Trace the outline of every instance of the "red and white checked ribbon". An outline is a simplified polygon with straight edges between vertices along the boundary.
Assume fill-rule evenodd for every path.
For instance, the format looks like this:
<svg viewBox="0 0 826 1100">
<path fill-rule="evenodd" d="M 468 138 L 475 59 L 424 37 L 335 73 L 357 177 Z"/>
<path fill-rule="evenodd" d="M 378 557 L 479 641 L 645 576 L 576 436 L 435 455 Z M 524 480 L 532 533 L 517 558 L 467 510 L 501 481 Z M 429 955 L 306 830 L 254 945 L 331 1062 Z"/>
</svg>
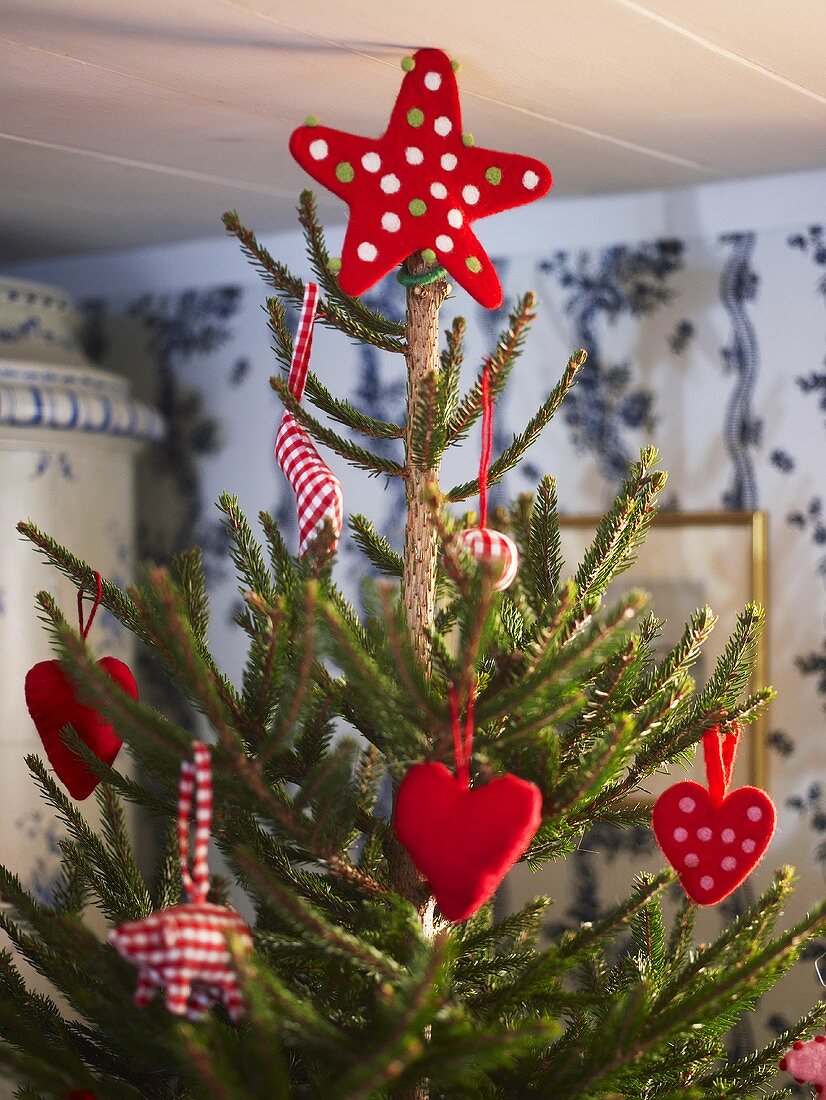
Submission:
<svg viewBox="0 0 826 1100">
<path fill-rule="evenodd" d="M 299 531 L 299 555 L 305 553 L 319 530 L 326 522 L 330 523 L 334 534 L 333 551 L 337 545 L 343 522 L 343 495 L 340 483 L 319 454 L 305 430 L 290 412 L 285 411 L 275 440 L 275 458 L 295 492 Z M 315 313 L 318 299 L 318 286 L 313 283 L 307 283 L 298 328 L 295 339 L 288 385 L 293 396 L 300 402 L 302 398 L 309 366 Z"/>
<path fill-rule="evenodd" d="M 185 893 L 189 902 L 202 902 L 206 899 L 209 887 L 208 850 L 212 823 L 213 793 L 210 751 L 204 743 L 193 742 L 194 762 L 182 761 L 179 785 L 178 818 L 178 844 L 181 875 Z M 195 792 L 195 833 L 194 856 L 190 872 L 190 816 L 192 807 L 193 791 Z"/>
</svg>

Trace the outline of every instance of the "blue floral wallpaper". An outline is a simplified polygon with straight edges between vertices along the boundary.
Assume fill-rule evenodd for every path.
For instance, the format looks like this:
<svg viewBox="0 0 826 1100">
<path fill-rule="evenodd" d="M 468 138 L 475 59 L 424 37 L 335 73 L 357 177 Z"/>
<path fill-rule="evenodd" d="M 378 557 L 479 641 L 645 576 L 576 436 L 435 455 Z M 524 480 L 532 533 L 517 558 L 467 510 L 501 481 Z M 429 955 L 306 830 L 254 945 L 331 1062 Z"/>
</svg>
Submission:
<svg viewBox="0 0 826 1100">
<path fill-rule="evenodd" d="M 665 506 L 677 510 L 765 509 L 770 521 L 769 647 L 771 680 L 780 692 L 770 714 L 770 790 L 780 810 L 780 829 L 767 863 L 795 862 L 801 875 L 796 910 L 822 895 L 826 881 L 826 778 L 823 774 L 823 727 L 826 702 L 826 486 L 823 481 L 826 426 L 826 233 L 820 224 L 775 232 L 736 231 L 709 238 L 630 241 L 579 250 L 557 250 L 552 243 L 497 259 L 508 299 L 531 287 L 539 294 L 538 315 L 527 348 L 496 411 L 496 449 L 506 446 L 556 380 L 572 348 L 586 347 L 589 362 L 559 418 L 498 492 L 509 495 L 526 490 L 547 471 L 557 475 L 561 507 L 570 514 L 603 510 L 640 445 L 655 442 L 670 473 Z M 235 492 L 250 516 L 267 507 L 295 540 L 293 498 L 271 455 L 280 409 L 267 381 L 276 368 L 262 306 L 266 289 L 250 277 L 249 283 L 86 303 L 88 348 L 108 365 L 130 374 L 138 396 L 151 400 L 171 424 L 166 443 L 145 458 L 139 484 L 142 553 L 159 559 L 196 541 L 204 547 L 213 601 L 212 642 L 230 675 L 240 674 L 245 639 L 230 624 L 238 593 L 221 555 L 223 545 L 213 501 L 223 489 Z M 634 870 L 661 864 L 647 829 L 622 833 L 597 829 L 570 865 L 552 920 L 558 924 L 591 918 L 625 891 Z M 318 327 L 312 366 L 328 386 L 379 418 L 399 418 L 405 399 L 404 362 Z M 343 483 L 347 511 L 366 512 L 400 546 L 404 507 L 398 484 L 378 493 L 379 483 L 351 471 L 334 456 L 329 460 Z M 466 369 L 469 377 L 505 322 L 506 311 L 489 315 L 460 292 L 445 307 L 445 326 L 456 311 L 468 319 Z M 758 1026 L 775 1029 L 822 992 L 810 959 L 765 1007 Z M 478 440 L 473 436 L 463 451 L 446 459 L 443 483 L 465 479 L 476 468 Z M 371 295 L 371 302 L 392 316 L 404 309 L 400 287 L 389 279 Z M 345 587 L 357 597 L 359 560 L 344 538 L 338 567 Z M 718 927 L 754 896 L 746 887 L 707 918 Z M 735 1039 L 743 1048 L 752 1040 L 747 1027 Z"/>
</svg>

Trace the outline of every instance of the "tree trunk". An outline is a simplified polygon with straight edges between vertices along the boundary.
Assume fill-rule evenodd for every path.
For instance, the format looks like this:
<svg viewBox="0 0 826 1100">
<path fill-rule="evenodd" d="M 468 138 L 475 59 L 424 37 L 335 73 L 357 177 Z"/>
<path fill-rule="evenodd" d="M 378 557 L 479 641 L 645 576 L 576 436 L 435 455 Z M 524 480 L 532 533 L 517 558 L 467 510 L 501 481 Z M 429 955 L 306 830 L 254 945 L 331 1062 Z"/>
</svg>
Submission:
<svg viewBox="0 0 826 1100">
<path fill-rule="evenodd" d="M 434 618 L 437 539 L 426 497 L 427 487 L 432 484 L 438 485 L 439 467 L 423 468 L 411 462 L 411 439 L 414 404 L 422 383 L 429 375 L 437 375 L 439 351 L 439 310 L 449 290 L 444 278 L 424 286 L 409 286 L 407 294 L 407 364 L 408 372 L 406 462 L 406 483 L 407 513 L 404 554 L 403 600 L 414 649 L 425 667 L 430 663 L 429 631 Z M 415 275 L 428 269 L 417 254 L 408 261 L 408 269 Z"/>
<path fill-rule="evenodd" d="M 426 494 L 430 485 L 438 486 L 439 464 L 429 468 L 418 466 L 411 461 L 411 438 L 415 403 L 423 381 L 438 372 L 439 346 L 439 312 L 449 290 L 446 281 L 442 279 L 427 285 L 407 287 L 407 365 L 408 371 L 406 457 L 406 489 L 407 511 L 405 534 L 402 597 L 414 651 L 427 671 L 430 667 L 431 649 L 429 635 L 434 616 L 438 540 Z M 388 852 L 391 878 L 394 884 L 418 909 L 424 935 L 434 936 L 433 901 L 426 883 L 413 864 L 407 852 L 394 838 Z M 398 1093 L 399 1100 L 429 1100 L 429 1082 L 423 1081 Z M 428 268 L 417 253 L 407 261 L 407 270 L 412 274 L 420 274 Z"/>
</svg>

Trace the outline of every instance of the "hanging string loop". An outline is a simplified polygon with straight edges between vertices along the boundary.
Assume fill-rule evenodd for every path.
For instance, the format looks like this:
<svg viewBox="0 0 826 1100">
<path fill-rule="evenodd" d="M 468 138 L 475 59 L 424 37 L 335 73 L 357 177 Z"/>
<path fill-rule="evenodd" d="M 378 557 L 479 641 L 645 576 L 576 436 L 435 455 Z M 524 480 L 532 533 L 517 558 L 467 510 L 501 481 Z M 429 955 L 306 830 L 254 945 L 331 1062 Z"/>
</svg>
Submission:
<svg viewBox="0 0 826 1100">
<path fill-rule="evenodd" d="M 84 590 L 82 586 L 78 588 L 77 601 L 79 627 L 79 631 L 84 642 L 88 635 L 97 612 L 102 600 L 102 581 L 101 574 L 97 571 L 93 571 L 96 583 L 96 593 L 92 598 L 94 602 L 88 618 L 84 626 L 84 614 L 83 610 Z"/>
<path fill-rule="evenodd" d="M 475 682 L 471 682 L 466 711 L 464 734 L 461 727 L 458 692 L 455 686 L 450 687 L 449 697 L 453 737 L 455 769 L 457 779 L 463 789 L 468 789 L 470 780 L 470 765 L 472 757 L 475 719 Z"/>
<path fill-rule="evenodd" d="M 209 872 L 207 858 L 212 823 L 213 793 L 210 749 L 205 744 L 195 741 L 193 745 L 193 761 L 184 760 L 181 765 L 178 806 L 178 848 L 182 882 L 188 901 L 198 903 L 206 900 L 209 887 Z M 195 798 L 195 833 L 194 856 L 190 870 L 190 817 L 194 792 Z"/>
<path fill-rule="evenodd" d="M 706 730 L 703 736 L 703 748 L 708 790 L 713 804 L 719 805 L 725 797 L 731 781 L 738 743 L 742 728 L 740 722 L 735 722 L 724 736 L 718 725 Z"/>
</svg>

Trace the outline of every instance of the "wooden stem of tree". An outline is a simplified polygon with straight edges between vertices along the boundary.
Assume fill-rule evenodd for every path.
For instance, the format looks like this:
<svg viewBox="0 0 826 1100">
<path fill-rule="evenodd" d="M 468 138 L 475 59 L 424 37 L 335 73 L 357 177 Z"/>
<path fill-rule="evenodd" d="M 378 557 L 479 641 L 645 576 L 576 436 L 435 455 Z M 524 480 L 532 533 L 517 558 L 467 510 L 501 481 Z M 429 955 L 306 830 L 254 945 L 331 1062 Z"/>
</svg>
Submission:
<svg viewBox="0 0 826 1100">
<path fill-rule="evenodd" d="M 439 345 L 439 312 L 448 290 L 446 282 L 442 279 L 428 285 L 408 287 L 407 296 L 407 364 L 408 372 L 406 458 L 406 485 L 407 513 L 404 554 L 403 597 L 405 610 L 414 648 L 423 665 L 429 666 L 430 658 L 429 634 L 434 615 L 437 547 L 437 537 L 426 495 L 429 487 L 438 484 L 439 465 L 425 468 L 411 461 L 411 439 L 415 403 L 428 376 L 436 376 L 438 371 Z M 428 268 L 417 255 L 408 260 L 407 269 L 417 275 Z"/>
<path fill-rule="evenodd" d="M 407 294 L 407 364 L 408 374 L 406 450 L 406 492 L 407 510 L 402 588 L 403 603 L 414 649 L 424 667 L 429 670 L 431 655 L 430 632 L 434 617 L 438 542 L 427 494 L 432 485 L 438 487 L 439 465 L 424 468 L 411 460 L 411 442 L 415 404 L 428 375 L 437 375 L 439 356 L 439 312 L 448 292 L 447 282 L 443 279 L 424 286 L 409 286 Z M 391 877 L 394 884 L 418 909 L 425 935 L 434 936 L 433 903 L 426 883 L 413 864 L 407 852 L 394 840 L 388 853 Z M 401 1100 L 428 1100 L 430 1093 L 428 1082 L 423 1081 L 399 1094 Z M 415 275 L 428 268 L 418 254 L 407 260 L 407 269 Z"/>
</svg>

